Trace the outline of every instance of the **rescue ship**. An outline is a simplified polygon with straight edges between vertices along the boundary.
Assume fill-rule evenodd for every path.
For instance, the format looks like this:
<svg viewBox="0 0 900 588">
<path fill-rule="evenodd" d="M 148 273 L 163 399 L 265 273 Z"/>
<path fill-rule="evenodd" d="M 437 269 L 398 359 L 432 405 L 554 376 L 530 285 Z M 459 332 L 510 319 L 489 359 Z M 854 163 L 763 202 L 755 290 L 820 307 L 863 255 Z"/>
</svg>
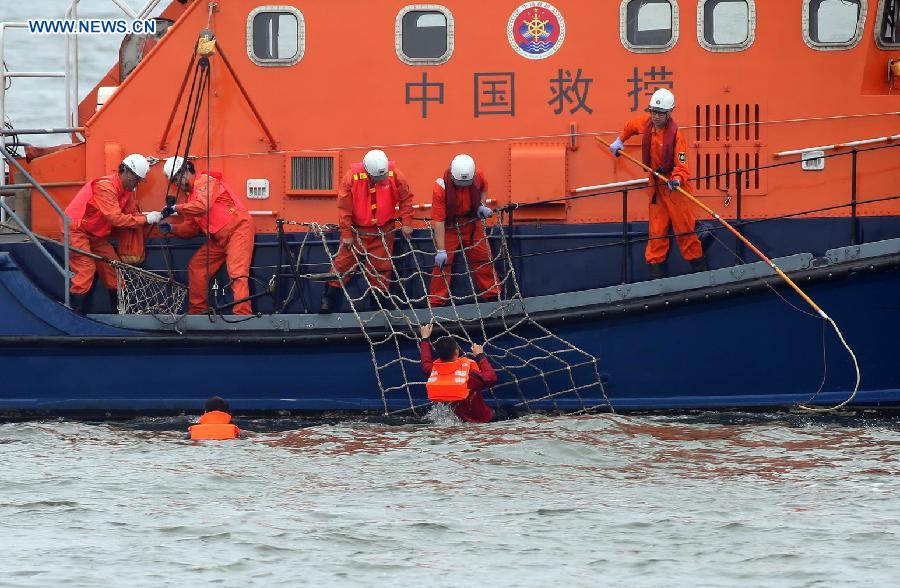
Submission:
<svg viewBox="0 0 900 588">
<path fill-rule="evenodd" d="M 798 404 L 889 408 L 900 405 L 900 382 L 893 342 L 900 325 L 900 204 L 897 141 L 900 129 L 900 3 L 895 0 L 804 0 L 790 3 L 749 0 L 625 0 L 599 3 L 448 0 L 440 4 L 348 0 L 337 7 L 309 0 L 175 0 L 159 14 L 155 34 L 126 36 L 107 73 L 83 99 L 77 100 L 77 35 L 52 69 L 67 81 L 65 102 L 48 109 L 48 120 L 65 111 L 64 127 L 24 130 L 3 107 L 8 77 L 41 73 L 6 71 L 0 77 L 0 118 L 11 117 L 5 136 L 0 267 L 0 411 L 7 413 L 86 411 L 175 412 L 197 408 L 212 393 L 228 398 L 237 411 L 400 411 L 426 402 L 424 386 L 407 386 L 404 395 L 386 396 L 371 335 L 394 329 L 390 319 L 345 301 L 335 314 L 317 314 L 325 283 L 310 276 L 326 270 L 340 236 L 326 225 L 337 222 L 336 197 L 340 178 L 372 148 L 383 149 L 407 177 L 417 205 L 416 251 L 434 251 L 428 215 L 433 185 L 458 153 L 470 154 L 490 183 L 491 206 L 499 212 L 487 224 L 492 246 L 506 251 L 515 279 L 516 304 L 478 324 L 489 337 L 499 322 L 523 316 L 596 359 L 597 375 L 614 410 L 783 407 Z M 161 210 L 169 187 L 160 162 L 181 152 L 200 40 L 214 38 L 207 98 L 198 112 L 189 154 L 198 168 L 221 172 L 252 216 L 257 234 L 250 279 L 254 316 L 231 317 L 224 269 L 211 280 L 211 314 L 119 313 L 96 283 L 82 316 L 68 308 L 68 259 L 62 212 L 86 182 L 114 171 L 126 155 L 140 152 L 154 164 L 135 194 L 141 211 Z M 687 140 L 691 193 L 769 257 L 840 326 L 862 373 L 857 390 L 855 367 L 840 341 L 767 264 L 704 212 L 698 227 L 708 270 L 693 273 L 673 245 L 664 277 L 652 280 L 643 256 L 647 241 L 648 177 L 642 169 L 598 144 L 596 136 L 610 143 L 660 88 L 678 97 L 673 115 Z M 184 282 L 186 262 L 204 239 L 177 241 L 158 236 L 147 239 L 144 270 Z M 525 384 L 499 389 L 489 402 L 548 410 L 585 409 L 575 395 L 549 396 Z M 452 286 L 459 299 L 451 312 L 475 318 L 484 309 L 461 274 Z M 422 304 L 404 314 L 413 327 L 450 312 Z M 22 23 L 0 23 L 0 50 L 22 40 Z M 415 353 L 414 328 L 395 340 L 400 355 Z M 57 147 L 29 147 L 35 133 L 55 137 Z M 77 18 L 77 1 L 60 1 L 61 17 Z M 159 0 L 128 16 L 145 17 L 158 9 Z M 632 139 L 624 151 L 640 159 L 641 142 Z M 432 256 L 411 256 L 428 273 Z"/>
</svg>

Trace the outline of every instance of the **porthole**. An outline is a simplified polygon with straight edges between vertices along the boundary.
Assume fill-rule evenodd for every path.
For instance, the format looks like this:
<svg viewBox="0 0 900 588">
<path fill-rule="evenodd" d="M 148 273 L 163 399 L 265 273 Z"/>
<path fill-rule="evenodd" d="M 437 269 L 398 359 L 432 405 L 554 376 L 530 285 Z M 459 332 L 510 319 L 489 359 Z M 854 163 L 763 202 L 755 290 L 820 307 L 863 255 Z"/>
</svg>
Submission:
<svg viewBox="0 0 900 588">
<path fill-rule="evenodd" d="M 293 6 L 264 6 L 253 10 L 247 17 L 247 52 L 251 61 L 261 66 L 273 67 L 294 65 L 302 59 L 305 49 L 305 23 L 302 13 Z"/>
<path fill-rule="evenodd" d="M 445 7 L 438 5 L 410 5 L 402 9 L 397 15 L 395 27 L 395 48 L 398 58 L 405 63 L 412 65 L 437 65 L 447 62 L 452 55 L 454 42 L 454 26 L 451 12 Z"/>
<path fill-rule="evenodd" d="M 895 49 L 900 48 L 900 0 L 880 0 L 878 6 L 878 10 L 876 22 L 876 45 L 882 49 Z"/>
<path fill-rule="evenodd" d="M 705 49 L 715 52 L 731 52 L 744 50 L 754 42 L 755 36 L 756 19 L 755 0 L 700 0 L 697 15 L 697 25 L 698 41 Z"/>
<path fill-rule="evenodd" d="M 639 53 L 646 53 L 665 52 L 672 48 L 677 42 L 679 29 L 679 15 L 677 2 L 673 0 L 623 0 L 620 10 L 620 33 L 621 41 L 628 50 Z"/>
<path fill-rule="evenodd" d="M 867 8 L 867 3 L 860 0 L 804 0 L 803 7 L 803 34 L 804 40 L 809 47 L 818 50 L 845 50 L 857 46 L 861 38 L 864 27 Z"/>
</svg>

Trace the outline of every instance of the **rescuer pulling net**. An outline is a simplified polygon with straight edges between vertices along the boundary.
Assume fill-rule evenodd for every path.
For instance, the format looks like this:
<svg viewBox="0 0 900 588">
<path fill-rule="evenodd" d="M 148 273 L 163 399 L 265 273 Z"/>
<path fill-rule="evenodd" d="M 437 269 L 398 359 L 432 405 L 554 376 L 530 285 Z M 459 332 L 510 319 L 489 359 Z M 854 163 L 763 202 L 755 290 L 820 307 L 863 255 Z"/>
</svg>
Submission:
<svg viewBox="0 0 900 588">
<path fill-rule="evenodd" d="M 369 345 L 386 415 L 408 412 L 417 414 L 431 403 L 426 399 L 422 368 L 425 357 L 420 358 L 415 345 L 422 325 L 429 325 L 467 350 L 472 347 L 480 364 L 482 352 L 489 357 L 498 382 L 488 393 L 495 408 L 503 404 L 530 410 L 586 411 L 599 408 L 612 410 L 601 380 L 597 358 L 549 331 L 529 315 L 516 279 L 502 218 L 489 235 L 485 219 L 494 213 L 485 207 L 472 205 L 471 214 L 443 221 L 441 242 L 457 245 L 464 269 L 455 272 L 449 267 L 447 249 L 432 250 L 430 238 L 426 250 L 417 246 L 418 239 L 411 239 L 412 204 L 402 173 L 380 152 L 370 152 L 362 164 L 354 164 L 343 180 L 339 194 L 341 240 L 338 250 L 332 253 L 326 238 L 326 227 L 310 223 L 311 230 L 319 235 L 332 263 L 332 280 L 327 286 L 320 313 L 336 312 L 345 297 Z M 350 281 L 357 267 L 365 280 Z M 497 241 L 496 254 L 491 254 L 490 235 Z M 397 208 L 402 224 L 397 228 Z"/>
</svg>

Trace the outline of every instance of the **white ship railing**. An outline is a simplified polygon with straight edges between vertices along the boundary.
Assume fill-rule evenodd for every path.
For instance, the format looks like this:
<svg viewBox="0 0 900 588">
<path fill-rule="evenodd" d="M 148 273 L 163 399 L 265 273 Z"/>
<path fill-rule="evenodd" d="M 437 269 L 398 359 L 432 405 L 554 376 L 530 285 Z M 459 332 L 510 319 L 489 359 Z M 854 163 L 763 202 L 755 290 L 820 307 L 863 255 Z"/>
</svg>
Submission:
<svg viewBox="0 0 900 588">
<path fill-rule="evenodd" d="M 81 130 L 78 126 L 79 91 L 78 34 L 66 34 L 63 71 L 7 71 L 5 64 L 6 32 L 11 29 L 28 29 L 28 22 L 11 22 L 0 22 L 0 156 L 0 161 L 9 165 L 10 175 L 16 170 L 49 202 L 60 218 L 63 226 L 65 247 L 63 265 L 59 264 L 39 242 L 24 223 L 6 203 L 6 197 L 2 192 L 6 179 L 5 169 L 0 169 L 0 224 L 6 224 L 11 217 L 32 240 L 63 276 L 65 281 L 65 303 L 69 304 L 69 288 L 71 276 L 69 270 L 69 220 L 62 209 L 42 186 L 30 176 L 18 162 L 6 152 L 6 137 L 12 135 L 35 134 L 68 134 L 73 137 Z M 65 82 L 65 122 L 63 128 L 25 129 L 7 132 L 5 128 L 7 81 L 13 78 L 63 78 Z M 121 0 L 110 0 L 130 18 L 135 20 L 148 18 L 162 0 L 149 0 L 137 13 Z M 65 19 L 78 19 L 78 0 L 72 0 L 64 14 Z"/>
</svg>

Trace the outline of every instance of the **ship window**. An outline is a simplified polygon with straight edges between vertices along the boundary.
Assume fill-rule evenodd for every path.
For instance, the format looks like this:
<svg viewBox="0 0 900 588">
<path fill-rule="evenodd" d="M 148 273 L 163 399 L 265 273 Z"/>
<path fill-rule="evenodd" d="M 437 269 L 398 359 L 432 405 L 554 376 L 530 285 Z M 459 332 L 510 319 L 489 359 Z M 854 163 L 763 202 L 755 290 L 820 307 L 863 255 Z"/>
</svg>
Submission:
<svg viewBox="0 0 900 588">
<path fill-rule="evenodd" d="M 259 66 L 287 66 L 295 64 L 302 58 L 305 48 L 305 23 L 302 13 L 294 7 L 286 6 L 264 6 L 254 10 L 249 14 L 247 22 L 247 51 L 251 60 Z"/>
<path fill-rule="evenodd" d="M 879 48 L 886 49 L 895 49 L 900 46 L 900 0 L 880 0 L 876 25 L 876 43 Z"/>
<path fill-rule="evenodd" d="M 672 48 L 676 43 L 678 36 L 678 4 L 673 0 L 623 0 L 620 11 L 620 35 L 623 45 L 632 52 L 663 52 Z"/>
<path fill-rule="evenodd" d="M 753 43 L 755 32 L 756 17 L 754 0 L 701 0 L 698 9 L 698 40 L 703 47 L 711 51 L 737 51 L 745 49 Z"/>
<path fill-rule="evenodd" d="M 820 50 L 843 49 L 855 47 L 861 38 L 865 22 L 866 4 L 860 0 L 804 0 L 803 11 L 804 39 L 809 47 Z"/>
<path fill-rule="evenodd" d="M 395 49 L 400 60 L 411 65 L 437 65 L 447 62 L 453 52 L 454 28 L 452 15 L 447 8 L 437 5 L 410 5 L 401 10 L 397 17 L 395 27 Z"/>
</svg>

